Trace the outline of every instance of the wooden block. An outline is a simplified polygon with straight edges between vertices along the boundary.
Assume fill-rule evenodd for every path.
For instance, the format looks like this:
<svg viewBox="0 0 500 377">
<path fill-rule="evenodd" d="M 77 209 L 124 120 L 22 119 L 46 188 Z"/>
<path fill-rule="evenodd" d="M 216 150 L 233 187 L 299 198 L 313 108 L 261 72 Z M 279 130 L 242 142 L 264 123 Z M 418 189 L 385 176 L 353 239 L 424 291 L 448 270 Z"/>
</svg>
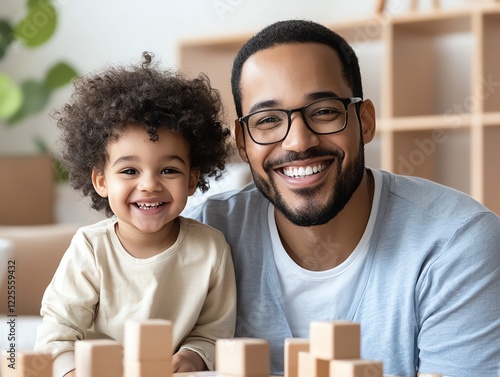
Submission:
<svg viewBox="0 0 500 377">
<path fill-rule="evenodd" d="M 268 377 L 270 373 L 270 351 L 268 341 L 262 339 L 246 338 L 234 338 L 230 339 L 218 339 L 216 342 L 216 370 L 218 374 L 245 377 Z"/>
<path fill-rule="evenodd" d="M 159 319 L 151 319 L 143 321 L 134 321 L 132 320 L 126 321 L 124 331 L 124 360 L 149 361 L 167 361 L 171 360 L 173 352 L 173 347 L 172 322 L 167 320 Z"/>
<path fill-rule="evenodd" d="M 335 321 L 317 322 L 313 321 L 310 325 L 310 351 L 315 357 L 327 360 L 338 359 L 360 359 L 360 324 L 346 321 Z"/>
<path fill-rule="evenodd" d="M 128 360 L 124 360 L 124 377 L 172 377 L 173 373 L 172 363 L 171 360 L 165 361 L 146 361 Z"/>
<path fill-rule="evenodd" d="M 304 338 L 289 338 L 285 339 L 284 346 L 284 377 L 298 377 L 298 356 L 299 352 L 309 352 L 309 340 Z"/>
<path fill-rule="evenodd" d="M 329 365 L 330 361 L 326 360 L 320 359 L 308 352 L 299 352 L 298 357 L 298 377 L 329 377 Z"/>
<path fill-rule="evenodd" d="M 363 377 L 367 376 L 374 377 L 383 377 L 383 366 L 382 362 L 377 361 L 365 360 L 333 360 L 329 362 L 329 367 L 330 377 Z"/>
<path fill-rule="evenodd" d="M 75 342 L 75 373 L 76 377 L 123 377 L 123 347 L 119 342 L 107 339 L 97 339 L 95 340 L 83 340 Z"/>
<path fill-rule="evenodd" d="M 51 353 L 44 353 L 33 351 L 7 352 L 2 352 L 1 369 L 1 377 L 30 377 L 34 376 L 39 377 L 52 377 L 52 369 L 53 361 Z"/>
</svg>

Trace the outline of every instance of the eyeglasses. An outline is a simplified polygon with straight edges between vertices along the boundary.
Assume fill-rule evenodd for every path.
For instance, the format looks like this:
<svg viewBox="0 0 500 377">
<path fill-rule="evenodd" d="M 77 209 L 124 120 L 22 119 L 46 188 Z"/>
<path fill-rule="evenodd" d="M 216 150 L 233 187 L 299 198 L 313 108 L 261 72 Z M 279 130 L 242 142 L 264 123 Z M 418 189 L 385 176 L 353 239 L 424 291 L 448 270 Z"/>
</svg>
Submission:
<svg viewBox="0 0 500 377">
<path fill-rule="evenodd" d="M 313 102 L 303 107 L 289 110 L 281 109 L 272 109 L 260 110 L 247 115 L 238 119 L 242 125 L 246 124 L 249 135 L 254 142 L 261 145 L 266 145 L 276 143 L 284 140 L 287 136 L 291 126 L 291 115 L 295 112 L 300 112 L 305 123 L 309 130 L 319 135 L 332 134 L 340 132 L 346 128 L 347 122 L 348 104 L 362 102 L 360 97 L 344 98 L 335 97 L 323 99 Z"/>
</svg>

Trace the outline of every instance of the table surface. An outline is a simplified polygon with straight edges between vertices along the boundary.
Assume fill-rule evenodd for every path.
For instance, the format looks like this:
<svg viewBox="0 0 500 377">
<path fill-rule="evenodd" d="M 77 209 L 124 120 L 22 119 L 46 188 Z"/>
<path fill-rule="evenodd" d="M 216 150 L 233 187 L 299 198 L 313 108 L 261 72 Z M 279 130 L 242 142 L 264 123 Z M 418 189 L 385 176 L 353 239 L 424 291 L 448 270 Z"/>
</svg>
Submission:
<svg viewBox="0 0 500 377">
<path fill-rule="evenodd" d="M 216 377 L 218 376 L 216 372 L 208 371 L 204 372 L 198 372 L 178 373 L 174 373 L 173 376 L 176 377 Z M 281 376 L 269 376 L 272 377 L 283 377 Z M 392 377 L 388 375 L 387 375 L 384 376 L 387 377 Z M 397 377 L 398 376 L 391 376 L 393 377 Z"/>
</svg>

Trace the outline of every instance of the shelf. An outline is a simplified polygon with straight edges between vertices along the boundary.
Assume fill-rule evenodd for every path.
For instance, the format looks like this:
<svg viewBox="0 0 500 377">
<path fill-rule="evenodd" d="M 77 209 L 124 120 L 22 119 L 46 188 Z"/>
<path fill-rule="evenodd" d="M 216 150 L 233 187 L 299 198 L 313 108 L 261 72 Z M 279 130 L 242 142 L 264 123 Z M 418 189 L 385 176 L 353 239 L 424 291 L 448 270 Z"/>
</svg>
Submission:
<svg viewBox="0 0 500 377">
<path fill-rule="evenodd" d="M 498 126 L 500 123 L 500 110 L 499 112 L 495 112 L 482 114 L 482 120 L 483 124 L 485 127 L 492 126 Z"/>
<path fill-rule="evenodd" d="M 445 129 L 467 128 L 471 126 L 473 117 L 471 114 L 465 113 L 451 113 L 429 116 L 401 117 L 390 119 L 386 119 L 384 122 L 384 129 L 396 131 L 417 131 L 422 130 Z"/>
<path fill-rule="evenodd" d="M 415 11 L 400 15 L 396 15 L 392 20 L 392 24 L 397 27 L 401 27 L 408 31 L 413 31 L 420 34 L 425 33 L 429 34 L 430 36 L 449 33 L 449 34 L 462 33 L 470 31 L 470 22 L 471 12 L 467 9 L 462 9 L 458 10 L 436 11 L 429 11 L 425 12 Z"/>
</svg>

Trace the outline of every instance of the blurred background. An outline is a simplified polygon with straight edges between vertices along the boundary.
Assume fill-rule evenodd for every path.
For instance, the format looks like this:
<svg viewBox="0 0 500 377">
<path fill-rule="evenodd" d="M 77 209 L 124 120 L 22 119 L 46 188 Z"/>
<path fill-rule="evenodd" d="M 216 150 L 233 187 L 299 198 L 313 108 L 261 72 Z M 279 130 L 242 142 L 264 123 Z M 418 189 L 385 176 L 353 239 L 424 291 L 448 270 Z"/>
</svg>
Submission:
<svg viewBox="0 0 500 377">
<path fill-rule="evenodd" d="M 54 20 L 53 31 L 47 30 L 48 38 L 36 46 L 28 46 L 18 40 L 11 40 L 9 44 L 3 43 L 3 53 L 0 59 L 0 78 L 9 78 L 11 84 L 20 86 L 27 81 L 48 82 L 48 73 L 58 64 L 62 64 L 64 69 L 56 72 L 62 78 L 55 77 L 49 94 L 42 104 L 34 104 L 34 109 L 12 123 L 12 117 L 0 118 L 0 158 L 7 156 L 36 156 L 45 148 L 57 150 L 58 129 L 48 115 L 52 109 L 60 107 L 70 96 L 73 87 L 66 80 L 71 73 L 84 74 L 103 68 L 106 64 L 127 64 L 139 62 L 142 50 L 152 51 L 165 67 L 184 68 L 180 54 L 180 46 L 202 40 L 251 35 L 274 21 L 294 18 L 307 19 L 330 25 L 361 19 L 366 19 L 374 15 L 378 0 L 333 1 L 319 0 L 152 0 L 137 1 L 127 0 L 46 0 L 31 19 L 25 19 L 36 2 L 29 0 L 23 1 L 1 0 L 0 19 L 14 28 L 24 19 L 24 33 L 31 31 L 29 22 L 44 27 L 50 20 Z M 88 202 L 71 192 L 63 182 L 56 185 L 54 200 L 55 211 L 54 222 L 80 222 L 87 223 L 103 216 L 88 209 Z M 380 64 L 365 58 L 362 67 L 364 77 L 372 77 L 376 85 L 380 86 L 379 76 Z M 403 14 L 408 11 L 410 0 L 388 1 L 385 11 L 390 15 Z M 441 0 L 441 7 L 445 9 L 459 9 L 470 5 L 474 1 L 460 0 Z M 248 177 L 226 178 L 225 189 L 241 185 Z M 432 7 L 432 1 L 421 0 L 419 7 L 424 10 Z M 13 179 L 0 171 L 0 181 Z M 374 102 L 379 102 L 380 92 L 374 91 Z M 22 174 L 28 176 L 32 173 L 28 170 Z M 368 93 L 372 84 L 368 81 Z"/>
</svg>

